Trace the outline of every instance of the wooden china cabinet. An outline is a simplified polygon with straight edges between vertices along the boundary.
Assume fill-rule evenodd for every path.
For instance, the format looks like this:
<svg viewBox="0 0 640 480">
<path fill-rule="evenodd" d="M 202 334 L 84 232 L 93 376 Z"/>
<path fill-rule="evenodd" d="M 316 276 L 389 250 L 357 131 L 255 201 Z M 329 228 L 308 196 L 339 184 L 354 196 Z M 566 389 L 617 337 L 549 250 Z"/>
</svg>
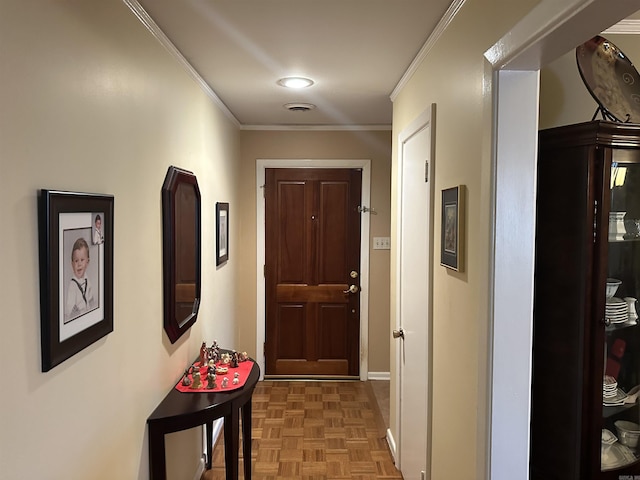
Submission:
<svg viewBox="0 0 640 480">
<path fill-rule="evenodd" d="M 593 121 L 540 131 L 539 138 L 536 251 L 534 305 L 530 470 L 532 480 L 640 480 L 640 446 L 636 446 L 640 421 L 640 413 L 634 387 L 640 384 L 640 328 L 637 324 L 636 299 L 640 297 L 640 124 Z"/>
</svg>

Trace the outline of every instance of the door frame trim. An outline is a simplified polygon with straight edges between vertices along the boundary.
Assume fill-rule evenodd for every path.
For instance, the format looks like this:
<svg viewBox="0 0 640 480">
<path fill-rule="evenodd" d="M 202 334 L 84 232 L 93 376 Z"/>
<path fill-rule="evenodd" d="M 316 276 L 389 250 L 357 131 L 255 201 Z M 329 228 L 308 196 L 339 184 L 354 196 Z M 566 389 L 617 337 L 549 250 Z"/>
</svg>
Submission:
<svg viewBox="0 0 640 480">
<path fill-rule="evenodd" d="M 265 305 L 265 279 L 264 275 L 265 255 L 265 200 L 263 192 L 265 181 L 265 169 L 270 168 L 362 168 L 362 206 L 370 206 L 371 188 L 371 159 L 256 159 L 256 241 L 257 246 L 256 257 L 256 277 L 257 281 L 256 294 L 256 360 L 260 368 L 261 378 L 264 379 L 265 361 L 263 350 L 265 335 L 266 312 Z M 361 214 L 360 288 L 360 337 L 359 341 L 360 349 L 360 380 L 366 381 L 368 377 L 369 287 L 369 262 L 370 214 Z"/>
<path fill-rule="evenodd" d="M 493 76 L 492 186 L 493 225 L 490 261 L 493 269 L 489 272 L 490 318 L 488 373 L 489 385 L 487 395 L 486 438 L 477 441 L 486 449 L 483 456 L 478 452 L 478 469 L 490 480 L 529 479 L 529 434 L 531 386 L 531 354 L 533 319 L 533 290 L 534 262 L 537 141 L 540 68 L 573 49 L 575 45 L 600 32 L 637 10 L 637 2 L 633 0 L 610 2 L 606 0 L 543 0 L 484 54 Z M 528 102 L 522 109 L 522 99 L 535 100 L 535 107 Z M 518 189 L 513 188 L 513 178 L 517 178 Z M 479 461 L 486 461 L 484 469 Z"/>
</svg>

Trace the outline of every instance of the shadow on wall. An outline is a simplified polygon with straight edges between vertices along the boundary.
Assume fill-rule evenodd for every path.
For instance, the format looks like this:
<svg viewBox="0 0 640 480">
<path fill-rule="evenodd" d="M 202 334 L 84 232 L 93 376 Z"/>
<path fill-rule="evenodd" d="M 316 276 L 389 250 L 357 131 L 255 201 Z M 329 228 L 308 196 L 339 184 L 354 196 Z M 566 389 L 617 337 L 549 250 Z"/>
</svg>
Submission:
<svg viewBox="0 0 640 480">
<path fill-rule="evenodd" d="M 539 112 L 539 125 L 556 125 L 560 116 L 566 107 L 566 101 L 564 88 L 562 79 L 555 71 L 548 69 L 541 69 L 540 84 L 544 86 L 544 92 L 540 91 L 552 98 L 552 102 L 550 97 L 544 104 L 544 108 L 541 108 Z"/>
</svg>

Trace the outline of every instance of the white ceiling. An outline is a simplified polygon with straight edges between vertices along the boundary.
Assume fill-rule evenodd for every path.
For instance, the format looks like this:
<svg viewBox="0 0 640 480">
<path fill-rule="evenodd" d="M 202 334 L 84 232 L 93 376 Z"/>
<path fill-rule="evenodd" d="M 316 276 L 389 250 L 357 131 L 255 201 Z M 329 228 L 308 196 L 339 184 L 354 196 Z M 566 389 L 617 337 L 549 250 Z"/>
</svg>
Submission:
<svg viewBox="0 0 640 480">
<path fill-rule="evenodd" d="M 451 4 L 451 0 L 138 0 L 139 4 L 223 103 L 242 126 L 308 125 L 355 126 L 391 125 L 392 107 L 390 95 Z M 285 89 L 276 83 L 279 78 L 294 75 L 310 77 L 316 82 L 311 88 L 294 91 Z M 297 102 L 312 103 L 317 108 L 306 112 L 292 112 L 284 108 L 284 104 Z"/>
</svg>

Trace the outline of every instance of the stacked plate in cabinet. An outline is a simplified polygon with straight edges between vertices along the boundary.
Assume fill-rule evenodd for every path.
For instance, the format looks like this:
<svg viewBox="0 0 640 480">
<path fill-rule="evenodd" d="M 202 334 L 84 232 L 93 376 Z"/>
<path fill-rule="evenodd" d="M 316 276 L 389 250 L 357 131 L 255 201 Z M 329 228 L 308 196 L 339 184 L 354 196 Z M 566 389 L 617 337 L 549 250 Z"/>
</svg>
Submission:
<svg viewBox="0 0 640 480">
<path fill-rule="evenodd" d="M 612 324 L 623 323 L 629 320 L 629 307 L 627 303 L 622 299 L 617 297 L 612 297 L 606 300 L 605 315 L 606 319 Z"/>
<path fill-rule="evenodd" d="M 626 465 L 634 462 L 637 460 L 635 455 L 629 447 L 618 442 L 618 438 L 610 431 L 606 429 L 602 429 L 601 452 L 601 467 L 602 471 L 606 471 Z"/>
<path fill-rule="evenodd" d="M 627 396 L 622 390 L 618 388 L 617 382 L 615 378 L 609 375 L 605 375 L 603 379 L 603 405 L 610 406 L 623 405 Z"/>
</svg>

